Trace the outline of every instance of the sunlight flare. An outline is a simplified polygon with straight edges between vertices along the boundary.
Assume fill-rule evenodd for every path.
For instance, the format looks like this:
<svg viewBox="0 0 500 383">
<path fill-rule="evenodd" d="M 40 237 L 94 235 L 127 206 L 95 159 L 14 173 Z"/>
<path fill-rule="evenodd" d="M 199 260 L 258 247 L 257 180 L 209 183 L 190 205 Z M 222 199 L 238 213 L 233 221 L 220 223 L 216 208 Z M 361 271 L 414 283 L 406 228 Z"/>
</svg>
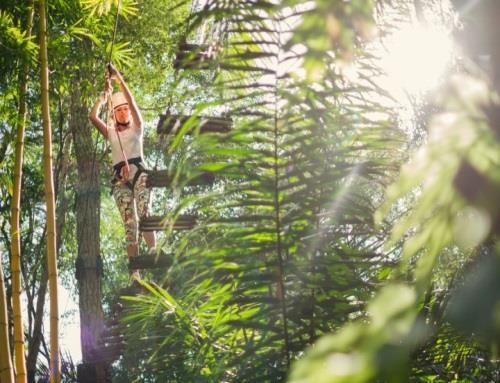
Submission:
<svg viewBox="0 0 500 383">
<path fill-rule="evenodd" d="M 413 24 L 407 24 L 387 37 L 384 42 L 386 53 L 382 58 L 382 67 L 387 75 L 388 88 L 399 88 L 411 94 L 423 93 L 432 89 L 437 85 L 450 64 L 453 50 L 453 43 L 448 33 L 442 29 Z"/>
</svg>

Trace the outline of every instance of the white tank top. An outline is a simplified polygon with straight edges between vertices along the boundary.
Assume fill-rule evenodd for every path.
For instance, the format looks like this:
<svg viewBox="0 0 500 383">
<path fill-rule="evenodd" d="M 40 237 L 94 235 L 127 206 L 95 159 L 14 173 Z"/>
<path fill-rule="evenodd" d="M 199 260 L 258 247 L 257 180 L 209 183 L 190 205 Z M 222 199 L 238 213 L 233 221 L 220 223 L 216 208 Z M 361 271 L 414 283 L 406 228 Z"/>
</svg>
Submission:
<svg viewBox="0 0 500 383">
<path fill-rule="evenodd" d="M 112 151 L 112 158 L 113 166 L 120 162 L 124 161 L 122 151 L 118 139 L 117 132 L 120 136 L 120 140 L 123 148 L 123 152 L 128 160 L 135 157 L 139 157 L 143 158 L 143 149 L 142 130 L 137 129 L 132 119 L 128 128 L 119 132 L 113 127 L 108 128 L 108 139 L 110 143 Z M 136 171 L 135 166 L 131 166 L 130 173 L 130 177 L 133 177 Z"/>
</svg>

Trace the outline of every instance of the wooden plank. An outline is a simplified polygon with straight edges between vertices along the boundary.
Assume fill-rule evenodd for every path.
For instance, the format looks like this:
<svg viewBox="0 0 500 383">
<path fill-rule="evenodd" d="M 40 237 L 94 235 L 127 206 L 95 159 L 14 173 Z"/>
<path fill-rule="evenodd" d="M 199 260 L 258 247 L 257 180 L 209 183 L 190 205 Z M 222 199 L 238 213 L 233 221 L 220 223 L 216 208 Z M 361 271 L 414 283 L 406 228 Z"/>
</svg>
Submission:
<svg viewBox="0 0 500 383">
<path fill-rule="evenodd" d="M 171 186 L 172 178 L 169 174 L 169 170 L 147 170 L 148 176 L 146 181 L 146 185 L 148 188 L 159 187 L 167 187 Z M 215 182 L 215 177 L 213 173 L 209 172 L 205 172 L 191 178 L 187 183 L 186 186 L 194 186 L 211 185 Z"/>
<path fill-rule="evenodd" d="M 153 231 L 159 231 L 164 230 L 171 223 L 162 216 L 152 216 L 141 219 L 139 225 L 139 230 L 144 232 Z M 180 215 L 177 219 L 173 226 L 173 230 L 190 230 L 195 226 L 196 222 L 196 216 L 190 215 Z"/>
<path fill-rule="evenodd" d="M 200 133 L 225 133 L 229 132 L 232 126 L 232 121 L 230 118 L 222 117 L 194 117 L 196 124 L 200 126 Z M 174 134 L 178 132 L 183 125 L 191 116 L 183 116 L 166 113 L 161 115 L 157 127 L 157 132 L 160 134 Z M 188 134 L 193 133 L 190 130 Z"/>
<path fill-rule="evenodd" d="M 172 262 L 172 258 L 168 256 L 164 255 L 157 256 L 155 255 L 147 255 L 145 256 L 140 256 L 134 257 L 129 259 L 129 264 L 128 266 L 130 270 L 155 269 L 153 268 L 167 268 L 171 266 Z"/>
<path fill-rule="evenodd" d="M 172 179 L 169 174 L 169 170 L 148 170 L 147 172 L 148 176 L 146 180 L 146 187 L 150 188 L 157 187 L 167 187 L 171 185 Z"/>
</svg>

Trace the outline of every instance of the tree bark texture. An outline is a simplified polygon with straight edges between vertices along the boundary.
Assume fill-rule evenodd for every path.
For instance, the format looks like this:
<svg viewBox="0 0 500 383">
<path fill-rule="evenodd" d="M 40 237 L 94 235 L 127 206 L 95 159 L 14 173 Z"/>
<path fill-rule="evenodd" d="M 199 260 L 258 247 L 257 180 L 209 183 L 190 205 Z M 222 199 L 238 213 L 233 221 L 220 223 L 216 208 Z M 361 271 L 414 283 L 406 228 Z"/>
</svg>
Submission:
<svg viewBox="0 0 500 383">
<path fill-rule="evenodd" d="M 2 264 L 0 261 L 0 351 L 0 382 L 5 383 L 14 383 L 14 374 L 10 350 L 8 324 L 7 303 L 3 273 Z"/>
<path fill-rule="evenodd" d="M 20 211 L 22 172 L 25 129 L 26 124 L 27 106 L 26 98 L 28 89 L 28 76 L 29 66 L 28 62 L 24 62 L 19 77 L 19 103 L 18 118 L 16 126 L 16 141 L 15 154 L 14 177 L 14 185 L 11 209 L 11 250 L 12 256 L 11 261 L 12 283 L 12 300 L 14 324 L 14 351 L 16 371 L 16 383 L 26 383 L 26 363 L 24 345 L 24 336 L 22 314 L 21 294 L 22 290 L 21 275 L 21 253 L 20 230 Z M 26 31 L 27 37 L 31 35 L 33 20 L 33 1 L 28 2 L 28 14 L 26 26 Z"/>
<path fill-rule="evenodd" d="M 99 234 L 100 228 L 100 191 L 98 162 L 95 144 L 92 138 L 92 131 L 88 117 L 88 108 L 82 103 L 81 99 L 79 79 L 74 77 L 73 81 L 70 110 L 70 128 L 73 135 L 78 174 L 78 181 L 76 191 L 76 211 L 78 252 L 76 266 L 76 277 L 78 281 L 82 356 L 82 361 L 87 371 L 92 366 L 96 368 L 94 382 L 105 382 L 105 368 L 96 357 L 99 349 L 98 341 L 103 329 L 103 314 L 101 302 L 101 267 Z M 79 382 L 83 382 L 89 374 L 81 374 Z"/>
<path fill-rule="evenodd" d="M 59 321 L 58 296 L 58 277 L 56 253 L 56 240 L 55 207 L 52 152 L 51 124 L 49 102 L 49 79 L 47 45 L 47 25 L 46 4 L 46 0 L 39 0 L 39 20 L 41 87 L 42 116 L 44 135 L 44 144 L 43 159 L 45 192 L 47 216 L 47 240 L 46 244 L 47 252 L 47 265 L 49 285 L 50 303 L 50 383 L 54 382 L 59 383 L 61 379 L 60 352 L 58 339 L 59 333 L 58 329 Z"/>
</svg>

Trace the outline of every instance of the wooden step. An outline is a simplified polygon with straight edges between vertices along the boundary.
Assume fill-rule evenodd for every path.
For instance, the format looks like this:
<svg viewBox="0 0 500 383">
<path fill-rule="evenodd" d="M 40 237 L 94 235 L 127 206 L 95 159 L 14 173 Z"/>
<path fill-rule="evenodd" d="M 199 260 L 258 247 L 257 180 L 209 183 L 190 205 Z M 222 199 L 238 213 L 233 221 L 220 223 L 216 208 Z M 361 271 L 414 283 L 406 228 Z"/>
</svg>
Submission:
<svg viewBox="0 0 500 383">
<path fill-rule="evenodd" d="M 162 216 L 152 216 L 141 219 L 139 225 L 139 230 L 144 232 L 155 231 L 160 231 L 165 229 L 170 223 Z M 195 226 L 196 222 L 196 216 L 190 215 L 180 215 L 177 219 L 173 226 L 173 230 L 190 230 Z"/>
<path fill-rule="evenodd" d="M 143 256 L 139 256 L 135 257 L 129 259 L 129 264 L 128 266 L 130 270 L 138 270 L 160 268 L 167 268 L 171 266 L 172 262 L 172 257 L 165 255 L 147 255 Z"/>
<path fill-rule="evenodd" d="M 172 178 L 169 174 L 169 170 L 149 170 L 146 185 L 148 188 L 159 187 L 167 187 L 171 186 Z M 187 183 L 186 186 L 194 186 L 211 185 L 215 182 L 215 177 L 213 173 L 209 172 L 205 172 L 191 178 Z"/>
<path fill-rule="evenodd" d="M 200 125 L 200 133 L 225 133 L 231 130 L 232 125 L 232 121 L 230 118 L 220 117 L 195 117 L 196 125 Z M 183 125 L 191 116 L 180 116 L 167 113 L 161 115 L 157 126 L 157 130 L 158 134 L 174 134 L 180 130 Z M 191 131 L 187 133 L 192 133 L 192 129 Z"/>
</svg>

